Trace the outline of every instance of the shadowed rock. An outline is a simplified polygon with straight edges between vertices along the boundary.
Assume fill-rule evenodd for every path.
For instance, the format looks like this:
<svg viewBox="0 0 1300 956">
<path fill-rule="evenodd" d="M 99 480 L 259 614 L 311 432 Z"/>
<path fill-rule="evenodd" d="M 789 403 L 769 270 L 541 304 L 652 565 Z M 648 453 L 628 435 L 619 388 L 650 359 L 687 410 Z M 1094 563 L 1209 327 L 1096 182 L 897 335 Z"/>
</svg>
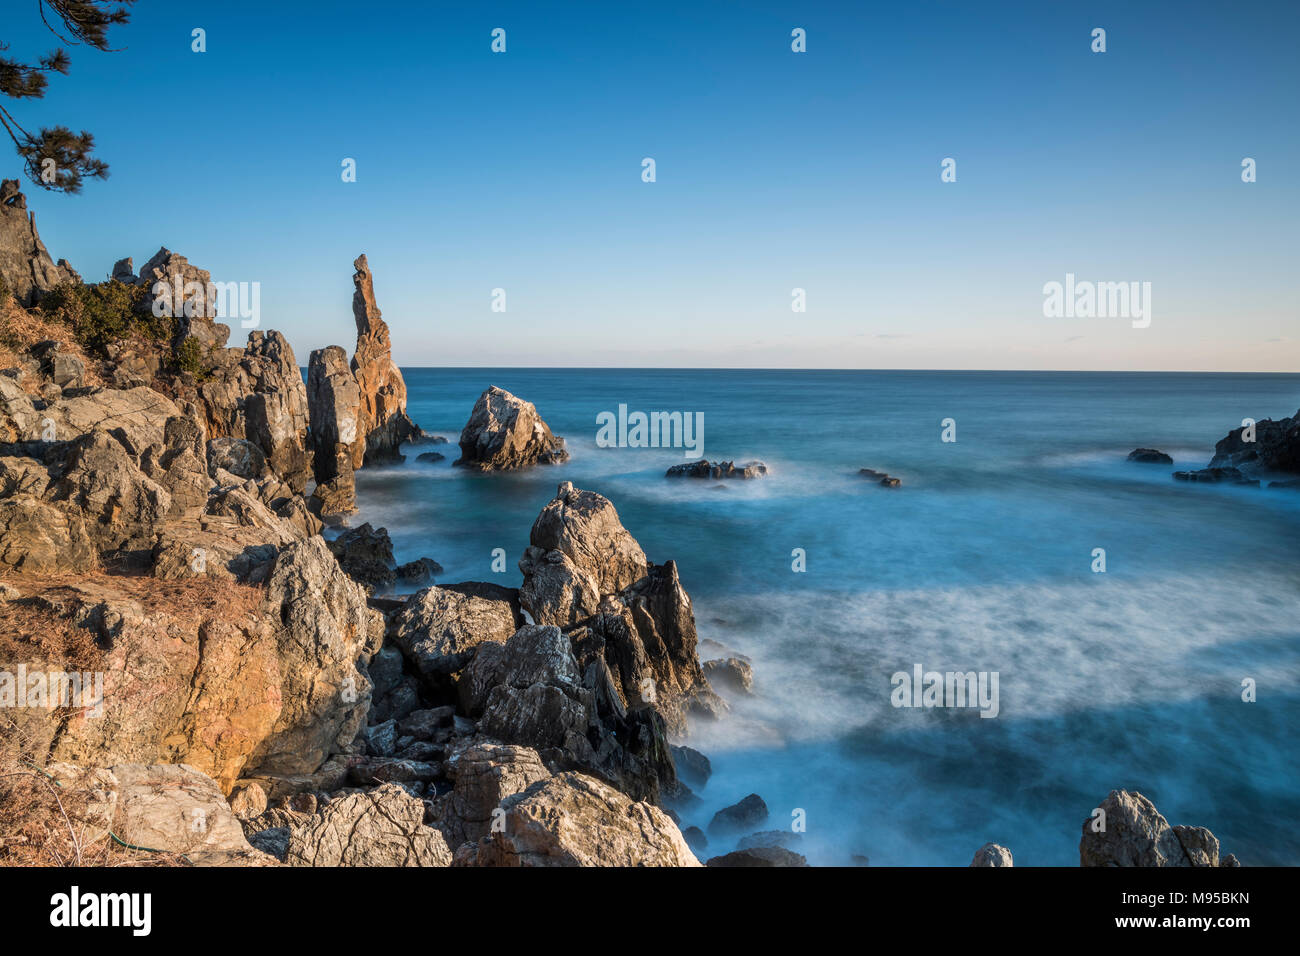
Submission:
<svg viewBox="0 0 1300 956">
<path fill-rule="evenodd" d="M 453 465 L 485 471 L 513 470 L 539 464 L 559 464 L 569 459 L 563 438 L 554 436 L 533 405 L 496 386 L 491 386 L 478 398 L 459 440 L 461 456 Z"/>
</svg>

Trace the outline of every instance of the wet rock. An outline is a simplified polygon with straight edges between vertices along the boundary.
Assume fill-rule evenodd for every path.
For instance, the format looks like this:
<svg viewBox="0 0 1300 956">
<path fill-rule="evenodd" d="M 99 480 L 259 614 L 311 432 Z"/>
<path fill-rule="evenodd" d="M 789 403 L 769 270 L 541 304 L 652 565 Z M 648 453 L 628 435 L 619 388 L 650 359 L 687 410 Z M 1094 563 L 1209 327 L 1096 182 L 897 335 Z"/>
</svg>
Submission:
<svg viewBox="0 0 1300 956">
<path fill-rule="evenodd" d="M 569 456 L 562 438 L 554 436 L 533 405 L 500 388 L 491 386 L 480 396 L 460 437 L 461 456 L 453 464 L 483 471 L 513 470 L 540 464 L 558 464 L 568 460 Z"/>
<path fill-rule="evenodd" d="M 724 479 L 754 479 L 766 476 L 768 471 L 766 464 L 758 460 L 742 463 L 738 466 L 732 461 L 711 462 L 703 459 L 695 462 L 682 464 L 669 467 L 666 472 L 666 477 L 678 477 Z"/>
<path fill-rule="evenodd" d="M 808 865 L 805 857 L 792 851 L 779 847 L 755 847 L 733 851 L 725 855 L 709 859 L 705 865 L 709 867 L 727 868 L 736 867 L 804 867 Z"/>
<path fill-rule="evenodd" d="M 706 677 L 712 685 L 726 686 L 739 693 L 751 694 L 753 690 L 753 670 L 749 660 L 738 657 L 706 661 L 702 666 Z"/>
<path fill-rule="evenodd" d="M 1250 474 L 1257 472 L 1285 472 L 1300 473 L 1300 410 L 1295 416 L 1278 420 L 1264 419 L 1254 425 L 1254 441 L 1247 441 L 1251 431 L 1245 427 L 1234 429 L 1216 444 L 1214 456 L 1208 465 L 1209 469 L 1239 469 Z"/>
<path fill-rule="evenodd" d="M 1080 866 L 1140 866 L 1144 867 L 1183 866 L 1220 866 L 1218 841 L 1207 829 L 1194 827 L 1172 827 L 1147 798 L 1138 792 L 1111 791 L 1099 808 L 1104 811 L 1104 829 L 1094 830 L 1100 819 L 1091 816 L 1083 822 L 1080 849 Z"/>
<path fill-rule="evenodd" d="M 1173 464 L 1173 460 L 1171 456 L 1156 449 L 1144 448 L 1138 448 L 1129 453 L 1126 460 L 1132 462 L 1155 464 Z"/>
<path fill-rule="evenodd" d="M 1240 470 L 1234 467 L 1213 467 L 1194 471 L 1179 471 L 1173 473 L 1173 478 L 1182 481 L 1209 483 L 1223 483 L 1236 485 L 1259 486 L 1259 480 L 1247 478 Z"/>
<path fill-rule="evenodd" d="M 697 789 L 703 789 L 711 776 L 711 763 L 708 758 L 697 750 L 683 746 L 671 746 L 671 751 L 678 774 L 685 783 Z"/>
<path fill-rule="evenodd" d="M 859 475 L 880 485 L 885 487 L 896 488 L 901 486 L 901 479 L 888 475 L 887 473 L 868 468 L 863 468 L 859 470 Z"/>
<path fill-rule="evenodd" d="M 718 811 L 711 820 L 707 831 L 711 834 L 722 834 L 744 830 L 751 830 L 766 821 L 769 815 L 768 807 L 758 794 L 750 794 L 737 803 Z"/>
<path fill-rule="evenodd" d="M 982 846 L 975 854 L 969 867 L 1013 867 L 1012 853 L 1005 847 L 990 842 Z"/>
<path fill-rule="evenodd" d="M 427 452 L 417 455 L 416 462 L 433 463 L 445 460 L 445 455 L 437 452 Z"/>
<path fill-rule="evenodd" d="M 691 826 L 682 831 L 682 835 L 687 844 L 694 854 L 699 855 L 708 847 L 708 838 L 698 826 Z"/>
</svg>

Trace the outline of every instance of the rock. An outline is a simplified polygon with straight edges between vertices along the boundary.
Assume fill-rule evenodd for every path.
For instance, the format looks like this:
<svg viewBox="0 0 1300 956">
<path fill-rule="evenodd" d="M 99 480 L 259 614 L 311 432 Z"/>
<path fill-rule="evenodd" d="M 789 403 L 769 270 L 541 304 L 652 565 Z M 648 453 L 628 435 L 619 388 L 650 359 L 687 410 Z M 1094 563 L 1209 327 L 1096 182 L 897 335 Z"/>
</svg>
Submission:
<svg viewBox="0 0 1300 956">
<path fill-rule="evenodd" d="M 1295 480 L 1275 481 L 1268 482 L 1268 489 L 1291 490 L 1300 490 L 1300 478 Z"/>
<path fill-rule="evenodd" d="M 1172 457 L 1156 449 L 1144 448 L 1138 448 L 1129 453 L 1126 460 L 1133 462 L 1156 464 L 1173 464 Z"/>
<path fill-rule="evenodd" d="M 694 708 L 705 714 L 719 714 L 726 706 L 709 687 L 696 653 L 697 638 L 691 602 L 680 582 L 674 562 L 650 566 L 637 542 L 622 525 L 611 501 L 596 493 L 577 489 L 565 481 L 533 525 L 529 546 L 518 564 L 524 576 L 519 600 L 535 622 L 569 629 L 584 675 L 598 656 L 610 675 L 619 709 L 650 704 L 665 718 L 671 733 L 685 732 L 685 713 Z"/>
<path fill-rule="evenodd" d="M 1225 483 L 1237 485 L 1259 486 L 1259 479 L 1248 479 L 1240 470 L 1234 467 L 1214 467 L 1192 471 L 1182 471 L 1174 472 L 1173 476 L 1175 480 L 1208 483 Z"/>
<path fill-rule="evenodd" d="M 287 857 L 290 837 L 290 830 L 286 827 L 273 827 L 250 833 L 247 837 L 249 843 L 253 848 L 271 856 L 281 863 L 285 862 Z"/>
<path fill-rule="evenodd" d="M 175 317 L 177 326 L 175 344 L 179 346 L 188 338 L 194 338 L 204 353 L 224 348 L 230 334 L 229 326 L 214 321 L 218 312 L 217 291 L 211 280 L 210 272 L 193 267 L 186 257 L 162 247 L 140 269 L 136 284 L 147 290 L 140 304 L 140 311 Z"/>
<path fill-rule="evenodd" d="M 340 347 L 330 346 L 312 352 L 309 359 L 307 391 L 311 426 L 310 438 L 313 455 L 314 476 L 318 486 L 326 486 L 336 492 L 346 489 L 354 495 L 353 472 L 363 464 L 366 447 L 360 388 L 347 363 L 346 353 Z M 355 509 L 354 497 L 350 511 Z"/>
<path fill-rule="evenodd" d="M 285 861 L 290 866 L 446 866 L 451 863 L 451 854 L 441 833 L 423 824 L 424 808 L 420 801 L 395 784 L 387 783 L 369 792 L 353 794 L 331 801 L 318 816 L 291 830 Z"/>
<path fill-rule="evenodd" d="M 709 859 L 705 865 L 711 867 L 804 867 L 808 865 L 805 857 L 781 847 L 754 847 L 735 851 L 725 855 Z"/>
<path fill-rule="evenodd" d="M 702 664 L 704 673 L 711 685 L 722 684 L 740 693 L 751 694 L 753 690 L 753 669 L 748 660 L 736 656 L 724 659 L 707 661 Z"/>
<path fill-rule="evenodd" d="M 225 865 L 256 862 L 256 854 L 214 780 L 185 764 L 118 764 L 109 768 L 117 788 L 117 833 L 124 842 L 156 850 L 184 855 L 195 865 Z"/>
<path fill-rule="evenodd" d="M 901 479 L 889 475 L 883 472 L 868 468 L 861 468 L 859 474 L 863 477 L 873 481 L 885 487 L 895 488 L 901 486 Z"/>
<path fill-rule="evenodd" d="M 454 709 L 451 705 L 414 711 L 400 720 L 396 726 L 401 734 L 422 741 L 430 740 L 440 728 L 449 728 L 453 723 Z"/>
<path fill-rule="evenodd" d="M 765 802 L 756 794 L 750 794 L 737 803 L 716 812 L 709 825 L 708 832 L 715 835 L 747 829 L 752 829 L 767 820 L 769 812 Z"/>
<path fill-rule="evenodd" d="M 982 846 L 975 854 L 969 867 L 1013 867 L 1012 853 L 1005 847 L 990 842 Z"/>
<path fill-rule="evenodd" d="M 490 832 L 495 815 L 500 828 L 505 813 L 499 809 L 506 798 L 526 790 L 535 783 L 550 779 L 551 774 L 535 750 L 525 747 L 500 744 L 489 741 L 472 741 L 458 748 L 448 760 L 446 771 L 453 782 L 453 790 L 433 801 L 428 810 L 428 821 L 443 833 L 453 850 L 466 843 L 480 840 Z"/>
<path fill-rule="evenodd" d="M 392 756 L 396 753 L 397 733 L 397 725 L 395 719 L 389 719 L 381 723 L 365 727 L 361 732 L 361 736 L 365 743 L 367 753 L 374 756 Z"/>
<path fill-rule="evenodd" d="M 634 802 L 613 788 L 582 774 L 569 772 L 536 783 L 502 801 L 502 827 L 474 842 L 466 843 L 456 851 L 454 866 L 699 866 L 676 825 L 658 808 L 646 802 Z"/>
<path fill-rule="evenodd" d="M 127 284 L 134 285 L 138 280 L 133 267 L 133 260 L 130 256 L 116 261 L 111 272 L 111 278 L 122 283 Z"/>
<path fill-rule="evenodd" d="M 687 844 L 694 854 L 699 854 L 708 847 L 708 838 L 698 826 L 691 826 L 682 831 L 683 837 Z"/>
<path fill-rule="evenodd" d="M 207 444 L 206 456 L 209 473 L 215 476 L 220 468 L 239 478 L 256 480 L 265 476 L 269 471 L 265 455 L 259 446 L 247 440 L 226 437 L 209 440 Z"/>
<path fill-rule="evenodd" d="M 460 436 L 461 457 L 452 464 L 484 471 L 512 470 L 540 464 L 561 464 L 569 458 L 563 439 L 553 435 L 533 405 L 496 386 L 491 386 L 479 397 Z"/>
<path fill-rule="evenodd" d="M 1171 827 L 1150 801 L 1139 792 L 1111 791 L 1099 808 L 1105 812 L 1103 831 L 1095 832 L 1096 819 L 1092 816 L 1083 822 L 1080 849 L 1080 866 L 1133 866 L 1152 867 L 1175 866 L 1219 866 L 1219 842 L 1208 829 L 1192 827 Z"/>
<path fill-rule="evenodd" d="M 403 784 L 426 783 L 442 776 L 442 767 L 434 762 L 417 761 L 392 757 L 375 757 L 358 759 L 350 763 L 348 777 L 349 781 L 356 785 L 366 787 L 388 782 Z"/>
<path fill-rule="evenodd" d="M 516 591 L 489 584 L 469 583 L 458 585 L 428 587 L 416 592 L 393 618 L 389 627 L 389 637 L 402 651 L 424 678 L 435 683 L 462 669 L 473 656 L 475 649 L 485 642 L 504 644 L 523 623 Z"/>
<path fill-rule="evenodd" d="M 1257 472 L 1283 472 L 1300 473 L 1300 410 L 1295 416 L 1278 420 L 1264 419 L 1254 424 L 1254 442 L 1244 441 L 1248 434 L 1246 427 L 1234 429 L 1216 444 L 1214 456 L 1209 464 L 1208 469 L 1240 469 L 1250 474 Z"/>
<path fill-rule="evenodd" d="M 802 843 L 803 835 L 789 830 L 767 830 L 745 836 L 738 841 L 738 849 L 770 848 L 774 847 L 788 849 L 796 848 Z"/>
<path fill-rule="evenodd" d="M 400 460 L 399 447 L 418 430 L 406 413 L 406 388 L 401 372 L 392 360 L 389 331 L 375 300 L 372 277 L 364 253 L 355 260 L 353 309 L 358 335 L 351 366 L 360 394 L 360 438 L 363 444 L 365 462 Z"/>
<path fill-rule="evenodd" d="M 445 455 L 437 452 L 427 452 L 417 455 L 416 462 L 433 463 L 445 460 Z"/>
<path fill-rule="evenodd" d="M 371 686 L 363 668 L 380 648 L 384 627 L 382 614 L 367 607 L 365 591 L 343 573 L 322 539 L 316 537 L 290 545 L 277 555 L 267 579 L 264 613 L 278 624 L 276 634 L 281 673 L 280 697 L 284 704 L 273 731 L 250 760 L 251 766 L 267 774 L 312 773 L 332 754 L 345 751 L 361 727 L 369 707 Z"/>
<path fill-rule="evenodd" d="M 427 557 L 423 557 L 399 566 L 395 569 L 396 578 L 405 583 L 431 583 L 433 578 L 443 572 L 443 567 L 435 561 Z"/>
<path fill-rule="evenodd" d="M 98 552 L 86 530 L 84 520 L 24 494 L 0 500 L 0 566 L 36 573 L 87 571 L 99 565 Z"/>
<path fill-rule="evenodd" d="M 711 763 L 705 755 L 694 749 L 683 746 L 672 746 L 670 749 L 673 756 L 678 775 L 689 785 L 697 789 L 703 789 L 711 775 Z"/>
<path fill-rule="evenodd" d="M 754 479 L 768 475 L 768 467 L 762 461 L 750 461 L 737 466 L 734 462 L 726 461 L 712 463 L 704 459 L 695 462 L 682 464 L 669 467 L 666 472 L 666 477 L 679 477 L 725 479 Z"/>
<path fill-rule="evenodd" d="M 391 540 L 385 528 L 374 529 L 368 522 L 358 527 L 345 531 L 327 545 L 338 561 L 341 568 L 354 579 L 366 586 L 377 588 L 388 587 L 395 582 L 396 576 L 392 568 L 394 562 Z"/>
<path fill-rule="evenodd" d="M 0 281 L 21 306 L 31 306 L 46 292 L 65 282 L 72 281 L 75 274 L 66 264 L 56 265 L 43 243 L 36 228 L 34 217 L 27 209 L 25 196 L 19 189 L 18 180 L 4 180 L 0 185 Z"/>
</svg>

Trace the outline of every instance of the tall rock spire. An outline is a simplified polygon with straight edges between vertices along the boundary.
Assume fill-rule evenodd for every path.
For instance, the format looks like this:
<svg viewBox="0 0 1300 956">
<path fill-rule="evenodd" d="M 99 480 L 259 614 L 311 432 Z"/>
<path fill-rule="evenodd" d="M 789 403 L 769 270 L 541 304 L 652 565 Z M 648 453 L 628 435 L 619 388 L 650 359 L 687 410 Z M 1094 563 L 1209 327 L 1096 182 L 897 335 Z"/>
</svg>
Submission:
<svg viewBox="0 0 1300 956">
<path fill-rule="evenodd" d="M 398 450 L 402 443 L 417 433 L 416 427 L 406 413 L 406 387 L 401 372 L 392 358 L 389 331 L 375 300 L 372 277 L 366 257 L 363 253 L 355 261 L 353 309 L 358 335 L 351 367 L 360 391 L 361 409 L 361 425 L 365 440 L 364 460 L 368 463 L 400 458 Z"/>
</svg>

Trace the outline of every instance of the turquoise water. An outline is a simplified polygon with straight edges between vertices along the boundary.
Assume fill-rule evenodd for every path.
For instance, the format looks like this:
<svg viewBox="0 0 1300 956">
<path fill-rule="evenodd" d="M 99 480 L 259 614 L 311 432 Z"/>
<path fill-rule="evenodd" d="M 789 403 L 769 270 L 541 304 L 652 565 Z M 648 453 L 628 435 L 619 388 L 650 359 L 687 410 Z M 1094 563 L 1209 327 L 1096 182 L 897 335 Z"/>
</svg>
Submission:
<svg viewBox="0 0 1300 956">
<path fill-rule="evenodd" d="M 484 579 L 514 586 L 531 523 L 563 479 L 607 495 L 652 561 L 677 560 L 702 636 L 753 658 L 757 687 L 720 723 L 696 723 L 687 742 L 712 758 L 715 775 L 683 822 L 705 825 L 716 810 L 756 791 L 771 807 L 770 828 L 786 828 L 797 810 L 807 818 L 803 850 L 813 863 L 837 863 L 862 853 L 875 865 L 963 865 L 989 839 L 1010 847 L 1018 865 L 1076 865 L 1080 824 L 1112 788 L 1140 789 L 1172 822 L 1207 826 L 1247 864 L 1299 864 L 1300 748 L 1293 730 L 1300 717 L 1300 494 L 1176 483 L 1167 467 L 1126 463 L 1135 446 L 1162 448 L 1180 468 L 1205 466 L 1217 440 L 1244 418 L 1292 416 L 1300 404 L 1300 375 L 650 370 L 408 369 L 409 411 L 421 427 L 451 439 L 444 462 L 364 470 L 359 476 L 360 518 L 389 528 L 399 562 L 428 554 L 446 567 L 443 582 Z M 515 474 L 479 475 L 452 468 L 459 431 L 486 386 L 499 385 L 532 402 L 573 453 L 569 464 Z M 766 462 L 772 473 L 762 481 L 718 483 L 664 478 L 666 467 L 689 459 L 680 449 L 597 448 L 596 416 L 621 404 L 632 410 L 703 412 L 705 457 Z M 896 709 L 889 676 L 918 664 L 935 671 L 997 671 L 1000 697 L 996 720 L 966 709 Z M 856 475 L 865 466 L 902 477 L 902 489 L 882 489 Z M 1241 702 L 1242 679 L 1256 681 L 1258 701 Z M 945 418 L 956 420 L 956 443 L 940 441 Z M 508 554 L 506 573 L 492 573 L 494 548 Z M 1092 572 L 1095 548 L 1105 548 L 1106 573 Z M 792 550 L 806 552 L 806 572 L 792 571 Z"/>
</svg>

